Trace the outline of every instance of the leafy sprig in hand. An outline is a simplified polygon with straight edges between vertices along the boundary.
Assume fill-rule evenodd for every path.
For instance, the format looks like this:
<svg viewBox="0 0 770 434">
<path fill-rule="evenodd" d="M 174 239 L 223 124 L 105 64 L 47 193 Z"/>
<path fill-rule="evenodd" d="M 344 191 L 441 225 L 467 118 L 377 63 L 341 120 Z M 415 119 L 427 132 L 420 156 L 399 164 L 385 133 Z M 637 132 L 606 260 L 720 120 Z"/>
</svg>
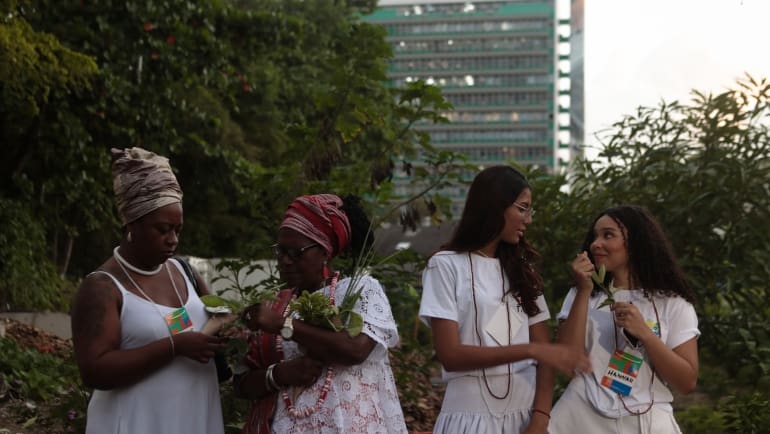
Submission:
<svg viewBox="0 0 770 434">
<path fill-rule="evenodd" d="M 605 306 L 611 305 L 615 303 L 614 294 L 617 290 L 611 281 L 608 286 L 604 284 L 604 280 L 606 275 L 606 270 L 604 265 L 601 265 L 598 271 L 594 271 L 592 274 L 592 279 L 595 284 L 606 294 L 607 298 L 606 300 L 602 302 L 598 308 L 601 308 Z"/>
<path fill-rule="evenodd" d="M 360 314 L 352 310 L 361 293 L 361 289 L 347 293 L 340 307 L 332 305 L 325 294 L 317 292 L 312 293 L 305 291 L 295 300 L 291 302 L 290 309 L 293 312 L 297 312 L 302 320 L 312 325 L 335 331 L 346 330 L 351 337 L 355 337 L 362 331 L 363 325 L 363 320 Z"/>
</svg>

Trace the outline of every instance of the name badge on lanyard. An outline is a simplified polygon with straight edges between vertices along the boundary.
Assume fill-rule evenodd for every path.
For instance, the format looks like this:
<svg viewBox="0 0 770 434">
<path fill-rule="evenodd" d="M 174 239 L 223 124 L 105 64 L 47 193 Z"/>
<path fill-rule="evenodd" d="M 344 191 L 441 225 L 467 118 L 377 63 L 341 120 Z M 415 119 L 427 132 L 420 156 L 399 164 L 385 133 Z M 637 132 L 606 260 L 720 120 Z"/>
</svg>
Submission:
<svg viewBox="0 0 770 434">
<path fill-rule="evenodd" d="M 186 331 L 192 329 L 193 324 L 185 307 L 183 306 L 166 315 L 164 318 L 167 324 L 169 330 L 172 335 L 175 335 Z"/>
<path fill-rule="evenodd" d="M 641 352 L 627 346 L 625 350 L 616 349 L 610 358 L 609 364 L 601 381 L 602 386 L 606 387 L 622 396 L 626 397 L 630 395 L 633 384 L 637 377 L 643 362 L 643 358 Z"/>
</svg>

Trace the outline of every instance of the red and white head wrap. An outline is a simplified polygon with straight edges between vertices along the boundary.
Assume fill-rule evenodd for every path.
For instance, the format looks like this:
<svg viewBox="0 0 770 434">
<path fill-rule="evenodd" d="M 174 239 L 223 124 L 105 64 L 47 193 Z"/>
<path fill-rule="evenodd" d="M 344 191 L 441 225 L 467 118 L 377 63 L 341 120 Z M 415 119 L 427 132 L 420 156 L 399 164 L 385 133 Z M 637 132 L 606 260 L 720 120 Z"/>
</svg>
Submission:
<svg viewBox="0 0 770 434">
<path fill-rule="evenodd" d="M 340 208 L 343 203 L 339 196 L 331 194 L 318 194 L 298 197 L 289 206 L 279 227 L 291 229 L 320 244 L 331 257 L 336 256 L 348 246 L 351 233 L 350 223 L 344 211 Z"/>
</svg>

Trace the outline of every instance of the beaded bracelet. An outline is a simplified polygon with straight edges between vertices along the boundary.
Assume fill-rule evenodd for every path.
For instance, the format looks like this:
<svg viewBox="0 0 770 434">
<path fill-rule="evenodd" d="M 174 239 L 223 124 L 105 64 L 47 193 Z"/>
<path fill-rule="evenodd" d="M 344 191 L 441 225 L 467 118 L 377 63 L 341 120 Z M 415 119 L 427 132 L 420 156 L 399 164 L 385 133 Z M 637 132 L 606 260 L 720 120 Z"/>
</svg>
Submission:
<svg viewBox="0 0 770 434">
<path fill-rule="evenodd" d="M 535 409 L 532 410 L 533 414 L 535 413 L 539 413 L 545 416 L 549 419 L 550 419 L 550 414 L 547 412 L 543 410 L 535 408 Z"/>
</svg>

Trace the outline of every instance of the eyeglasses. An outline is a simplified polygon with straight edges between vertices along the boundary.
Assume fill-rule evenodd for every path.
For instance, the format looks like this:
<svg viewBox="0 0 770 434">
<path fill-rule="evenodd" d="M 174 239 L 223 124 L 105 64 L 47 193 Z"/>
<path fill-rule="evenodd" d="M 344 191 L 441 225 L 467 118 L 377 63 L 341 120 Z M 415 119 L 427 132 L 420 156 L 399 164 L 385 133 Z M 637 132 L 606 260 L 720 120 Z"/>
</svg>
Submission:
<svg viewBox="0 0 770 434">
<path fill-rule="evenodd" d="M 300 259 L 304 252 L 312 248 L 320 245 L 317 243 L 313 243 L 308 245 L 301 248 L 287 248 L 278 244 L 271 245 L 271 250 L 277 259 L 281 259 L 284 255 L 289 257 L 290 261 L 296 261 Z"/>
<path fill-rule="evenodd" d="M 527 217 L 534 217 L 534 216 L 536 212 L 531 206 L 528 207 L 520 204 L 516 202 L 513 202 L 513 205 L 520 210 L 523 216 Z"/>
</svg>

